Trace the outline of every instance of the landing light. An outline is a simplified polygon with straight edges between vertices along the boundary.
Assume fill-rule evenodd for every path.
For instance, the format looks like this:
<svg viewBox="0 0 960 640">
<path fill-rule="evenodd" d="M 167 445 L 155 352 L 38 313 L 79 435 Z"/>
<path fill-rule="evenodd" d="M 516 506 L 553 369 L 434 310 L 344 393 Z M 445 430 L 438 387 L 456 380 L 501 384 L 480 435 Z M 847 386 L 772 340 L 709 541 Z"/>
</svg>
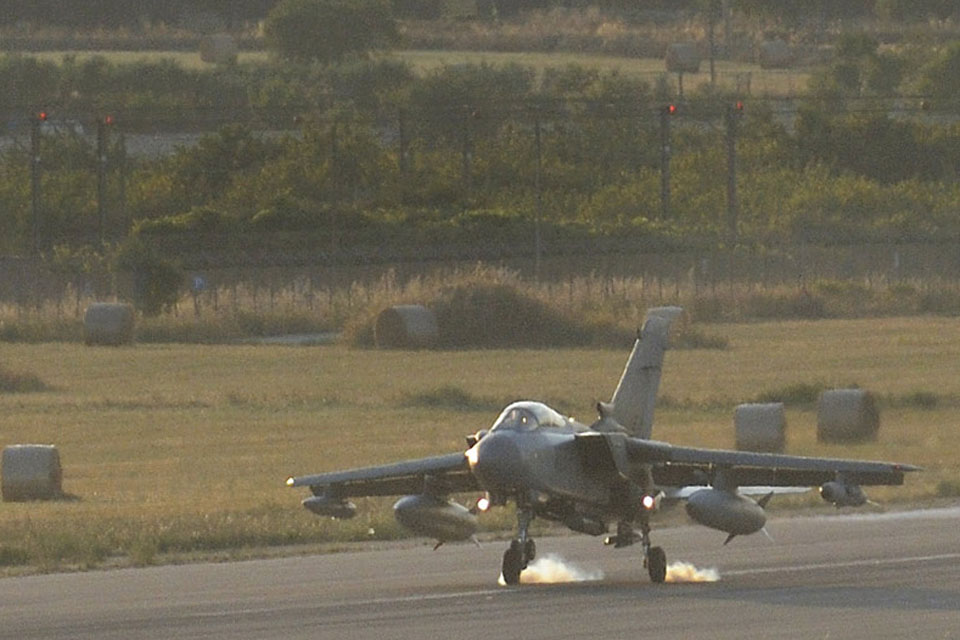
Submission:
<svg viewBox="0 0 960 640">
<path fill-rule="evenodd" d="M 486 497 L 480 497 L 477 502 L 477 508 L 480 512 L 484 512 L 488 511 L 491 505 L 490 500 Z"/>
<path fill-rule="evenodd" d="M 288 477 L 285 483 L 288 486 L 293 486 L 295 481 L 294 477 Z"/>
<path fill-rule="evenodd" d="M 642 506 L 646 509 L 649 510 L 653 509 L 656 505 L 656 501 L 654 497 L 648 494 L 643 496 L 641 502 Z"/>
</svg>

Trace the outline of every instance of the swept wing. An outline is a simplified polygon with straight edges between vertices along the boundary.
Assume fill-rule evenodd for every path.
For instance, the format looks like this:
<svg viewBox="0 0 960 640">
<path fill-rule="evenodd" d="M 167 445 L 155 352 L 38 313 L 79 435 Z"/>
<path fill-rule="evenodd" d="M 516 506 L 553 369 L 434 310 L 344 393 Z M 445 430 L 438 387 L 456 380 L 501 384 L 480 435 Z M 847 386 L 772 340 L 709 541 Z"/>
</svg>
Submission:
<svg viewBox="0 0 960 640">
<path fill-rule="evenodd" d="M 291 487 L 308 486 L 315 495 L 321 495 L 331 488 L 338 498 L 369 496 L 384 496 L 419 493 L 424 489 L 425 482 L 434 483 L 438 493 L 450 493 L 474 490 L 478 488 L 477 482 L 470 472 L 464 453 L 456 453 L 410 460 L 392 464 L 359 468 L 349 470 L 288 478 L 286 484 Z"/>
<path fill-rule="evenodd" d="M 763 485 L 773 487 L 807 487 L 821 485 L 841 477 L 847 482 L 862 485 L 903 485 L 904 473 L 919 470 L 916 466 L 895 463 L 844 459 L 797 456 L 675 446 L 661 442 L 629 438 L 626 448 L 628 458 L 632 464 L 650 464 L 654 481 L 657 485 L 678 487 L 702 485 L 705 479 L 712 479 L 722 469 L 725 481 L 734 486 Z"/>
</svg>

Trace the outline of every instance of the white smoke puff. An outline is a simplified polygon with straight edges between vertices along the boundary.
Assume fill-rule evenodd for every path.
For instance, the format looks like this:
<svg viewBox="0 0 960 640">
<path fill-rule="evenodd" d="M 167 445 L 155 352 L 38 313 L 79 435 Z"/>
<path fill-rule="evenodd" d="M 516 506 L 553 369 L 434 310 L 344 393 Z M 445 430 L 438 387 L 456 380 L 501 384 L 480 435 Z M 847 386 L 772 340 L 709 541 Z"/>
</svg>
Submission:
<svg viewBox="0 0 960 640">
<path fill-rule="evenodd" d="M 593 581 L 603 580 L 604 575 L 600 569 L 591 570 L 582 568 L 572 564 L 555 554 L 547 554 L 538 558 L 521 572 L 520 580 L 521 584 L 548 584 Z M 506 584 L 501 573 L 498 582 L 502 587 Z"/>
<path fill-rule="evenodd" d="M 682 562 L 673 562 L 668 565 L 666 575 L 665 581 L 677 583 L 685 582 L 689 583 L 712 582 L 718 581 L 720 577 L 718 572 L 715 568 L 703 569 L 699 569 L 690 563 Z"/>
</svg>

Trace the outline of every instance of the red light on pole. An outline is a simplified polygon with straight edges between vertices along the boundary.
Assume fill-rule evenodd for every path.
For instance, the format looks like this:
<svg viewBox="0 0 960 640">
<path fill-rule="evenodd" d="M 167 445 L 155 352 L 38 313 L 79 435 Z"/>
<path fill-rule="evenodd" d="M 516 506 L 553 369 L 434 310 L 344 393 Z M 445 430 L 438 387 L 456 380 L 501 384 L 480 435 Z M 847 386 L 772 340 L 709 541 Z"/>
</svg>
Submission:
<svg viewBox="0 0 960 640">
<path fill-rule="evenodd" d="M 734 109 L 738 112 L 742 112 L 744 109 L 744 103 L 741 101 L 737 101 L 734 106 Z"/>
<path fill-rule="evenodd" d="M 47 112 L 43 111 L 42 111 L 37 114 L 37 119 L 41 122 L 43 122 L 47 120 L 48 116 Z"/>
<path fill-rule="evenodd" d="M 667 106 L 667 113 L 670 115 L 676 115 L 677 111 L 678 110 L 676 105 L 675 104 L 671 104 Z"/>
<path fill-rule="evenodd" d="M 115 118 L 111 115 L 106 115 L 104 118 L 104 124 L 109 125 L 107 126 L 112 125 L 115 123 Z"/>
</svg>

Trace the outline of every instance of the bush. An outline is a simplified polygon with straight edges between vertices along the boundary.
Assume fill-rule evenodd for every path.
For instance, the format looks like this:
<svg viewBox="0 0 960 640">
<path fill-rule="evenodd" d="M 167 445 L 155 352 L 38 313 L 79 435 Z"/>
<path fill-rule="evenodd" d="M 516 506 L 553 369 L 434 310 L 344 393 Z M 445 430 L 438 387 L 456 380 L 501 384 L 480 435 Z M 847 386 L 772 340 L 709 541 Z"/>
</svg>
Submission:
<svg viewBox="0 0 960 640">
<path fill-rule="evenodd" d="M 451 348 L 484 347 L 489 348 L 578 346 L 590 343 L 590 337 L 586 327 L 576 324 L 539 301 L 523 294 L 512 286 L 505 284 L 466 284 L 444 291 L 431 305 L 437 317 L 439 332 L 439 345 Z"/>
<path fill-rule="evenodd" d="M 0 392 L 12 393 L 33 392 L 48 390 L 48 386 L 39 378 L 35 375 L 30 373 L 10 371 L 0 367 Z"/>
<path fill-rule="evenodd" d="M 756 397 L 753 402 L 762 403 L 782 402 L 786 405 L 812 405 L 817 402 L 821 393 L 830 386 L 823 382 L 815 382 L 813 383 L 795 383 L 776 389 L 763 392 Z"/>
<path fill-rule="evenodd" d="M 396 27 L 387 4 L 378 0 L 282 0 L 268 15 L 264 25 L 264 35 L 268 46 L 282 58 L 300 62 L 336 62 L 352 54 L 365 54 L 371 50 L 386 46 L 394 42 L 397 37 Z"/>
<path fill-rule="evenodd" d="M 162 257 L 144 243 L 140 238 L 135 236 L 129 240 L 119 249 L 115 262 L 117 270 L 133 272 L 134 278 L 134 306 L 147 316 L 155 316 L 173 307 L 179 299 L 180 288 L 183 284 L 185 277 L 181 269 L 173 262 Z"/>
</svg>

